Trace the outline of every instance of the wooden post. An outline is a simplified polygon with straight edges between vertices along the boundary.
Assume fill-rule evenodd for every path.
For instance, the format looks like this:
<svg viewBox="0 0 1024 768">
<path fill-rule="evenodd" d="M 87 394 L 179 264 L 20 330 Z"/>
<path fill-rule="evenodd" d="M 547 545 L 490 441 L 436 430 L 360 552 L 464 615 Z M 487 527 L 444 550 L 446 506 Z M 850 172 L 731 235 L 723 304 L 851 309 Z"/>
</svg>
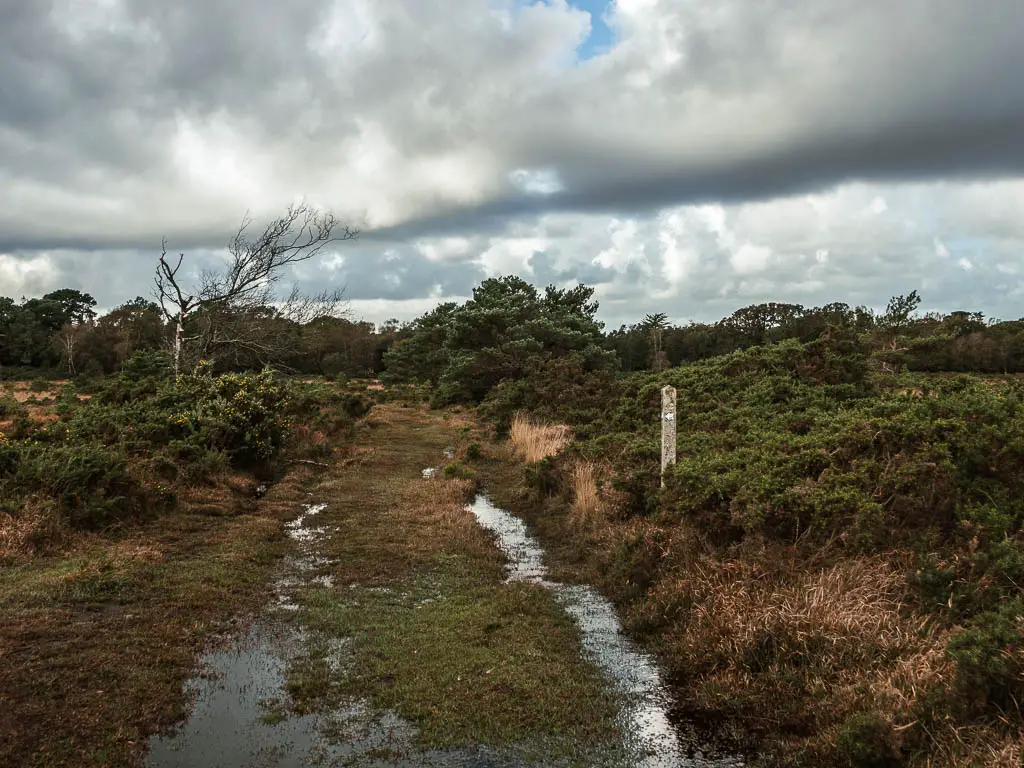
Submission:
<svg viewBox="0 0 1024 768">
<path fill-rule="evenodd" d="M 675 388 L 667 385 L 662 388 L 662 446 L 661 469 L 661 484 L 664 488 L 664 476 L 666 468 L 671 464 L 676 464 L 676 436 L 677 432 L 676 421 L 677 401 Z"/>
</svg>

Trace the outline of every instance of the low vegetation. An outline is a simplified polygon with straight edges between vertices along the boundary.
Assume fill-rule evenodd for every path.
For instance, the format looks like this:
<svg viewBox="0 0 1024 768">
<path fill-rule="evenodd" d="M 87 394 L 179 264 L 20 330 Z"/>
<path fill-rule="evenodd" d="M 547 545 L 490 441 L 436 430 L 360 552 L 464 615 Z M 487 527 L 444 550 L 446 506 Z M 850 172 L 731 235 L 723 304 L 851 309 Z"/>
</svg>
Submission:
<svg viewBox="0 0 1024 768">
<path fill-rule="evenodd" d="M 833 340 L 806 345 L 786 341 L 627 381 L 604 421 L 588 424 L 583 437 L 556 455 L 532 465 L 525 478 L 550 516 L 549 534 L 574 537 L 574 558 L 618 601 L 632 630 L 661 652 L 689 707 L 742 725 L 743 737 L 770 761 L 823 764 L 842 759 L 853 765 L 926 763 L 1014 765 L 1020 760 L 1024 671 L 1022 496 L 1021 480 L 1024 389 L 1016 382 L 964 377 L 881 376 L 871 372 L 866 354 L 854 342 Z M 660 388 L 669 383 L 678 392 L 679 459 L 659 488 Z M 611 465 L 595 495 L 593 463 Z"/>
<path fill-rule="evenodd" d="M 129 742 L 163 719 L 193 649 L 171 644 L 154 656 L 166 669 L 143 685 L 142 717 L 115 736 L 101 722 L 127 723 L 127 713 L 83 702 L 73 725 L 57 726 L 39 702 L 54 695 L 80 633 L 60 630 L 88 612 L 88 627 L 105 627 L 84 655 L 100 672 L 79 673 L 84 689 L 107 690 L 124 679 L 107 673 L 114 649 L 139 636 L 154 647 L 168 642 L 156 622 L 161 610 L 196 629 L 181 635 L 194 645 L 234 607 L 243 606 L 276 550 L 277 506 L 253 516 L 258 486 L 291 470 L 329 469 L 373 402 L 389 404 L 377 430 L 428 400 L 436 408 L 474 409 L 500 444 L 459 423 L 466 440 L 431 481 L 418 483 L 421 455 L 394 459 L 410 477 L 378 480 L 378 501 L 343 507 L 346 535 L 335 537 L 338 582 L 352 583 L 356 604 L 332 590 L 313 591 L 301 619 L 311 628 L 354 626 L 360 661 L 342 689 L 296 669 L 293 704 L 358 693 L 417 722 L 430 745 L 452 744 L 456 732 L 496 742 L 514 731 L 542 737 L 550 725 L 590 739 L 609 712 L 588 667 L 575 665 L 572 627 L 529 589 L 499 589 L 500 558 L 451 499 L 483 479 L 498 502 L 528 518 L 547 544 L 553 578 L 595 582 L 618 604 L 628 629 L 660 656 L 685 708 L 699 720 L 716 722 L 764 765 L 1018 766 L 1024 756 L 1024 473 L 1024 336 L 1020 321 L 988 321 L 978 312 L 919 315 L 917 293 L 894 297 L 883 314 L 839 303 L 812 308 L 772 303 L 743 308 L 717 323 L 674 326 L 661 314 L 604 334 L 590 287 L 537 289 L 514 276 L 484 281 L 463 305 L 447 304 L 410 323 L 374 327 L 331 316 L 290 318 L 274 308 L 213 303 L 182 319 L 179 335 L 217 340 L 210 365 L 191 360 L 175 378 L 164 350 L 175 336 L 155 305 L 139 299 L 96 319 L 91 296 L 67 288 L 35 300 L 0 300 L 0 377 L 11 382 L 0 395 L 0 605 L 5 622 L 3 712 L 37 713 L 31 741 L 40 765 L 104 763 L 108 755 L 133 755 Z M 678 390 L 678 461 L 660 478 L 660 389 L 669 384 Z M 427 597 L 442 582 L 455 613 L 408 605 L 376 587 Z M 496 684 L 480 659 L 518 653 L 517 647 L 537 652 Z M 149 628 L 135 636 L 94 618 L 123 604 Z M 329 375 L 337 384 L 305 384 L 265 369 L 269 350 L 282 370 Z M 188 596 L 198 582 L 174 576 L 183 567 L 199 573 L 214 605 L 196 606 Z M 498 707 L 511 689 L 545 716 Z M 422 649 L 439 687 L 430 686 L 407 654 Z M 388 387 L 345 386 L 345 377 L 380 373 Z M 24 725 L 22 714 L 0 716 L 0 736 Z M 590 697 L 594 710 L 564 710 L 561 701 Z M 330 474 L 339 494 L 355 480 Z M 494 578 L 485 585 L 464 578 L 469 572 Z M 313 652 L 306 672 L 324 667 Z M 419 644 L 427 625 L 439 635 Z M 18 750 L 0 757 L 24 763 Z"/>
<path fill-rule="evenodd" d="M 287 446 L 303 457 L 346 436 L 348 427 L 369 408 L 364 398 L 296 384 L 269 371 L 215 375 L 204 368 L 176 380 L 169 375 L 166 358 L 158 353 L 139 353 L 126 364 L 121 374 L 103 383 L 85 400 L 68 384 L 63 387 L 50 410 L 31 419 L 23 405 L 12 406 L 0 433 L 0 540 L 6 544 L 0 558 L 42 552 L 63 532 L 104 532 L 170 511 L 182 500 L 196 500 L 208 488 L 244 487 L 250 498 L 257 481 L 281 472 L 280 452 Z M 294 421 L 300 416 L 304 422 L 297 432 Z"/>
<path fill-rule="evenodd" d="M 660 654 L 686 707 L 702 720 L 718 721 L 768 765 L 1018 765 L 1022 757 L 1024 682 L 1024 512 L 1020 470 L 1024 463 L 1024 389 L 1014 377 L 984 374 L 1016 370 L 1016 323 L 986 323 L 978 313 L 917 316 L 918 295 L 894 297 L 884 314 L 838 304 L 813 309 L 775 304 L 746 308 L 715 325 L 673 328 L 659 315 L 594 342 L 615 351 L 628 376 L 602 365 L 585 365 L 569 344 L 557 344 L 538 295 L 507 281 L 485 283 L 466 305 L 446 309 L 448 317 L 472 316 L 488 306 L 486 338 L 463 350 L 453 322 L 431 316 L 406 345 L 402 376 L 436 383 L 441 403 L 453 399 L 443 383 L 468 371 L 487 387 L 461 391 L 525 466 L 521 481 L 530 492 L 497 490 L 514 482 L 486 462 L 476 464 L 502 503 L 529 518 L 546 539 L 557 575 L 598 582 L 620 607 L 629 629 Z M 678 390 L 678 460 L 660 484 L 660 389 L 668 383 Z M 501 314 L 507 305 L 538 307 L 534 326 Z M 417 375 L 426 359 L 413 357 L 429 327 L 432 377 Z M 594 314 L 587 288 L 573 309 L 580 327 Z"/>
<path fill-rule="evenodd" d="M 206 366 L 176 380 L 164 354 L 141 351 L 127 361 L 121 373 L 82 392 L 69 382 L 35 386 L 10 385 L 0 428 L 0 702 L 0 765 L 134 765 L 151 731 L 180 717 L 185 703 L 182 685 L 204 643 L 262 605 L 269 572 L 286 549 L 281 526 L 305 496 L 296 489 L 309 463 L 322 464 L 350 450 L 353 424 L 371 407 L 366 395 L 321 384 L 305 384 L 269 371 L 215 374 Z"/>
<path fill-rule="evenodd" d="M 548 425 L 535 422 L 523 413 L 518 413 L 512 418 L 509 435 L 509 444 L 517 457 L 527 462 L 536 462 L 558 453 L 571 440 L 571 429 L 564 425 Z"/>
</svg>

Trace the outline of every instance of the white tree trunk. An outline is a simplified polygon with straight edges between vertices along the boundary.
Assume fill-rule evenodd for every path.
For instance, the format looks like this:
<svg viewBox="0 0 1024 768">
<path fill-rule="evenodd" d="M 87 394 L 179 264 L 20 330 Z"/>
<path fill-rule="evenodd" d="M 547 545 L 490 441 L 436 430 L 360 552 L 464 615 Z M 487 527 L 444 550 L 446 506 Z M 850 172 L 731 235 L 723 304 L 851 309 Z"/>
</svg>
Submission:
<svg viewBox="0 0 1024 768">
<path fill-rule="evenodd" d="M 184 335 L 184 325 L 186 317 L 184 311 L 179 311 L 176 320 L 175 334 L 173 352 L 174 375 L 176 380 L 180 377 L 180 365 Z"/>
</svg>

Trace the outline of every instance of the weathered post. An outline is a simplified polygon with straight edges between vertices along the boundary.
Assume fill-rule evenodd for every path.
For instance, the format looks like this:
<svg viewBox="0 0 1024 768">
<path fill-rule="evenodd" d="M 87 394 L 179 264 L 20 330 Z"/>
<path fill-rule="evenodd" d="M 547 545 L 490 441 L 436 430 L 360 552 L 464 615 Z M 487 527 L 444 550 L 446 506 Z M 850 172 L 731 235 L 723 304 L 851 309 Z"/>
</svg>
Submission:
<svg viewBox="0 0 1024 768">
<path fill-rule="evenodd" d="M 664 477 L 666 468 L 671 464 L 676 464 L 676 421 L 677 401 L 675 388 L 667 385 L 662 388 L 662 446 L 661 469 L 661 484 L 664 488 Z"/>
</svg>

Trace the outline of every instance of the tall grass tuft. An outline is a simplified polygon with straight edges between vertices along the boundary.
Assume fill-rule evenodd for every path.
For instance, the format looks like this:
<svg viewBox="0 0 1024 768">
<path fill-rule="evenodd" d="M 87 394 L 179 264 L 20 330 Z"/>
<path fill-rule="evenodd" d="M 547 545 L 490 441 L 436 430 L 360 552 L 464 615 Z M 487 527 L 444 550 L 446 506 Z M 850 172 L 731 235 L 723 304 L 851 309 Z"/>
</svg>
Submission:
<svg viewBox="0 0 1024 768">
<path fill-rule="evenodd" d="M 512 418 L 509 441 L 514 455 L 529 463 L 536 462 L 559 452 L 571 440 L 571 429 L 565 425 L 549 425 L 534 423 L 525 413 L 518 413 Z"/>
<path fill-rule="evenodd" d="M 603 519 L 603 504 L 598 487 L 596 466 L 590 462 L 581 461 L 574 464 L 571 468 L 569 478 L 573 494 L 573 500 L 570 512 L 572 522 L 578 526 L 592 527 Z"/>
</svg>

